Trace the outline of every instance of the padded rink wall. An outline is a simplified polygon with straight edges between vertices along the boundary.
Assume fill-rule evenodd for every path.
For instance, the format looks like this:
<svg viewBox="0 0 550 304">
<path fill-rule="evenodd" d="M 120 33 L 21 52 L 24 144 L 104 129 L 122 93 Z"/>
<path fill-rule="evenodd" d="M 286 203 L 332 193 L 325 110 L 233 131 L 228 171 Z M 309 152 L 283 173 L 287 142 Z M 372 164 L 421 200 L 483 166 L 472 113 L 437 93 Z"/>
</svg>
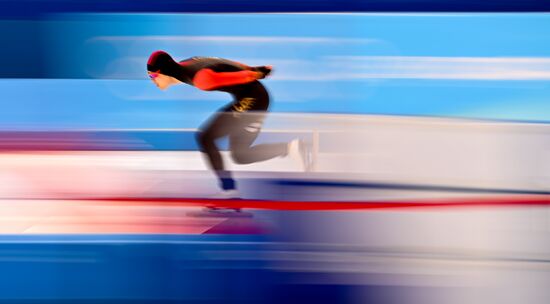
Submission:
<svg viewBox="0 0 550 304">
<path fill-rule="evenodd" d="M 294 179 L 375 183 L 480 189 L 542 193 L 549 191 L 550 154 L 547 140 L 550 130 L 547 124 L 483 121 L 417 117 L 385 117 L 379 116 L 300 114 L 273 114 L 257 142 L 286 141 L 299 136 L 312 144 L 315 164 L 313 172 L 301 175 L 298 163 L 286 157 L 250 165 L 234 165 L 228 152 L 223 152 L 228 167 L 237 172 L 237 176 L 251 181 L 289 176 Z M 205 163 L 193 140 L 195 130 L 74 130 L 70 132 L 4 132 L 0 134 L 5 152 L 0 155 L 2 185 L 1 196 L 7 198 L 52 198 L 159 195 L 164 193 L 169 196 L 201 196 L 216 190 L 216 181 L 207 170 Z M 24 148 L 28 149 L 23 153 L 17 151 Z"/>
</svg>

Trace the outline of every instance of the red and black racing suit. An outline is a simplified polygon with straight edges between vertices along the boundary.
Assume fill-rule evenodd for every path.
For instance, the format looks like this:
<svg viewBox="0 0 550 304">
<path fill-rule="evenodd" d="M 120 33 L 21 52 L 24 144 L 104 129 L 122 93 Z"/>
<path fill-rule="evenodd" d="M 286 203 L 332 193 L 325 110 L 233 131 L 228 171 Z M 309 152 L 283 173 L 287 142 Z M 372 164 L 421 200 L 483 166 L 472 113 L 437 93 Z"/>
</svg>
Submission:
<svg viewBox="0 0 550 304">
<path fill-rule="evenodd" d="M 236 62 L 214 57 L 194 57 L 189 59 L 179 62 L 181 74 L 177 78 L 186 83 L 202 90 L 227 92 L 233 96 L 233 101 L 222 108 L 205 123 L 201 127 L 196 137 L 201 151 L 206 154 L 208 162 L 219 178 L 221 187 L 225 190 L 235 189 L 235 183 L 229 172 L 225 170 L 221 155 L 215 141 L 227 136 L 229 140 L 229 149 L 233 160 L 239 164 L 248 164 L 266 160 L 287 154 L 287 143 L 277 143 L 252 145 L 259 133 L 270 104 L 269 95 L 266 89 L 257 79 L 257 68 L 250 67 Z"/>
</svg>

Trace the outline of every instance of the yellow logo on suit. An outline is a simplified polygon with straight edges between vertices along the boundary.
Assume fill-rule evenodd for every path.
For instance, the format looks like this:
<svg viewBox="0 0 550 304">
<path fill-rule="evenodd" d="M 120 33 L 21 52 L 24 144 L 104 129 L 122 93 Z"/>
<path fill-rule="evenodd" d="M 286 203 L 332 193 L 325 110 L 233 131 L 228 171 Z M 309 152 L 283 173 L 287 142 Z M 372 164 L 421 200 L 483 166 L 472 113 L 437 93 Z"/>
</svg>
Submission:
<svg viewBox="0 0 550 304">
<path fill-rule="evenodd" d="M 246 97 L 246 98 L 241 99 L 238 104 L 234 105 L 233 108 L 238 112 L 245 112 L 249 110 L 253 105 L 255 102 L 255 98 Z"/>
</svg>

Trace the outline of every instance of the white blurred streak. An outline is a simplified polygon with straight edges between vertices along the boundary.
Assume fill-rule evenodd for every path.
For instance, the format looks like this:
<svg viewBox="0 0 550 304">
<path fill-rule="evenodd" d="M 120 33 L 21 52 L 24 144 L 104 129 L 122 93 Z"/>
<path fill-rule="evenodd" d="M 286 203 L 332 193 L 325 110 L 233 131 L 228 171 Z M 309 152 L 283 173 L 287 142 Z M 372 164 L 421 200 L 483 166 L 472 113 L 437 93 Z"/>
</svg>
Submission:
<svg viewBox="0 0 550 304">
<path fill-rule="evenodd" d="M 302 137 L 308 140 L 319 139 L 313 147 L 316 162 L 313 176 L 303 175 L 303 179 L 340 179 L 359 182 L 365 181 L 372 182 L 482 189 L 495 189 L 521 191 L 550 191 L 548 181 L 550 164 L 548 138 L 550 131 L 550 125 L 512 122 L 499 122 L 420 117 L 398 117 L 322 114 L 273 114 L 269 116 L 260 137 L 266 142 L 281 141 L 273 136 Z M 24 153 L 3 152 L 0 156 L 0 167 L 5 184 L 0 195 L 4 197 L 22 196 L 35 197 L 42 195 L 48 197 L 80 194 L 97 195 L 138 195 L 146 190 L 157 189 L 161 192 L 176 193 L 192 189 L 195 194 L 215 191 L 215 179 L 208 170 L 199 151 L 166 152 L 156 151 L 72 151 L 43 152 L 37 151 Z M 310 199 L 353 199 L 395 197 L 408 197 L 419 191 L 382 190 L 353 188 L 343 191 L 321 188 L 312 193 L 303 192 L 299 198 Z M 272 176 L 274 172 L 298 172 L 299 168 L 293 159 L 283 158 L 247 165 L 234 165 L 227 152 L 223 152 L 228 168 L 238 172 L 257 172 L 259 176 Z M 189 172 L 190 176 L 199 172 L 208 181 L 207 186 L 195 187 L 198 183 L 169 172 Z M 445 194 L 435 190 L 429 196 Z M 127 144 L 120 143 L 119 147 L 125 148 Z M 194 132 L 183 128 L 181 132 Z M 187 186 L 182 188 L 183 180 Z"/>
<path fill-rule="evenodd" d="M 0 189 L 0 196 L 6 198 L 62 198 L 95 195 L 126 195 L 147 189 L 148 183 L 138 171 L 133 171 L 131 168 L 142 161 L 129 153 L 122 158 L 109 157 L 109 153 L 101 153 L 66 151 L 62 152 L 45 152 L 36 151 L 24 153 L 0 153 L 0 167 L 3 173 L 2 179 L 5 183 Z"/>
<path fill-rule="evenodd" d="M 546 57 L 445 57 L 423 56 L 327 56 L 308 60 L 283 60 L 274 58 L 230 58 L 253 65 L 272 64 L 276 71 L 273 76 L 273 80 L 290 81 L 330 81 L 360 79 L 422 79 L 487 80 L 550 80 L 550 59 Z M 259 50 L 267 44 L 278 44 L 291 50 L 294 44 L 306 45 L 329 44 L 359 44 L 382 43 L 375 39 L 317 37 L 276 37 L 254 36 L 99 36 L 87 40 L 88 48 L 104 43 L 117 47 L 122 54 L 148 46 L 155 46 L 155 48 L 176 48 L 201 45 L 210 46 L 214 44 L 230 46 L 237 44 L 251 44 L 253 48 Z M 107 64 L 101 75 L 91 75 L 97 77 L 127 78 L 139 77 L 143 74 L 142 67 L 147 58 L 122 55 Z M 135 66 L 136 70 L 128 70 L 128 66 Z"/>
<path fill-rule="evenodd" d="M 90 42 L 104 41 L 112 43 L 141 42 L 147 43 L 152 42 L 156 43 L 160 42 L 179 43 L 233 43 L 238 44 L 247 43 L 258 44 L 267 43 L 288 44 L 292 43 L 311 44 L 325 44 L 354 43 L 368 43 L 379 42 L 375 39 L 357 38 L 340 38 L 318 37 L 312 37 L 268 36 L 270 37 L 264 36 L 97 36 L 87 41 Z"/>
<path fill-rule="evenodd" d="M 328 81 L 362 79 L 428 79 L 481 80 L 550 80 L 550 59 L 546 57 L 445 57 L 423 56 L 325 56 L 320 58 L 311 58 L 311 60 L 284 60 L 273 58 L 230 58 L 253 65 L 270 64 L 275 66 L 274 80 L 295 81 Z M 98 46 L 98 43 L 106 43 L 118 48 L 122 54 L 148 46 L 157 46 L 154 48 L 176 48 L 189 46 L 217 44 L 231 46 L 237 44 L 252 44 L 252 47 L 259 50 L 267 44 L 278 44 L 291 50 L 294 44 L 306 45 L 329 44 L 360 44 L 379 43 L 383 41 L 372 39 L 317 37 L 276 37 L 254 36 L 99 36 L 87 40 L 88 47 Z M 108 63 L 101 75 L 92 75 L 96 77 L 109 77 L 118 78 L 137 77 L 143 74 L 142 67 L 147 58 L 123 55 Z M 128 70 L 128 66 L 135 66 L 136 70 Z"/>
<path fill-rule="evenodd" d="M 414 56 L 410 57 L 400 56 L 336 56 L 329 58 L 329 66 L 334 67 L 344 67 L 349 74 L 350 79 L 356 78 L 417 79 L 454 79 L 477 80 L 550 80 L 550 58 L 541 57 L 428 57 Z"/>
<path fill-rule="evenodd" d="M 88 68 L 90 76 L 100 78 L 115 78 L 119 79 L 138 78 L 145 78 L 144 71 L 144 65 L 148 57 L 131 55 L 135 50 L 144 49 L 182 49 L 181 54 L 172 54 L 177 61 L 182 54 L 188 54 L 187 56 L 200 56 L 203 54 L 190 54 L 188 49 L 203 46 L 210 48 L 214 47 L 219 48 L 237 46 L 244 44 L 248 50 L 253 50 L 261 55 L 261 50 L 266 47 L 270 47 L 274 44 L 292 51 L 298 45 L 308 47 L 317 47 L 328 44 L 341 45 L 366 44 L 377 43 L 381 42 L 375 39 L 355 38 L 309 37 L 296 37 L 238 36 L 97 36 L 86 41 L 86 48 L 93 49 L 107 44 L 117 49 L 120 56 L 111 58 L 103 67 L 92 66 Z M 275 66 L 274 80 L 319 80 L 318 75 L 326 74 L 325 65 L 317 60 L 301 60 L 273 58 L 227 58 L 251 65 L 271 65 Z M 299 70 L 298 76 L 293 75 Z M 304 70 L 307 74 L 303 74 Z"/>
<path fill-rule="evenodd" d="M 463 57 L 433 57 L 366 56 L 362 57 L 330 57 L 325 60 L 285 60 L 270 58 L 231 58 L 252 65 L 272 64 L 275 68 L 275 72 L 269 80 L 276 81 L 330 81 L 392 79 L 438 79 L 461 80 L 496 81 L 545 80 L 550 80 L 550 58 L 533 58 L 529 57 L 519 58 Z M 120 57 L 109 62 L 101 74 L 93 76 L 104 78 L 128 78 L 143 77 L 143 62 L 147 61 L 147 57 Z"/>
</svg>

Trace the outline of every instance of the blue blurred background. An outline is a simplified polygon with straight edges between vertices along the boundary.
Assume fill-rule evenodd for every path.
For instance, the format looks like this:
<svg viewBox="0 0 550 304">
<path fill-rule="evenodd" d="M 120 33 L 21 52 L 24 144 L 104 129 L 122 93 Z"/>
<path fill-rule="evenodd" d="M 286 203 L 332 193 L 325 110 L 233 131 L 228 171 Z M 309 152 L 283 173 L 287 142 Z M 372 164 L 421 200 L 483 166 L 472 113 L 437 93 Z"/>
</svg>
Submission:
<svg viewBox="0 0 550 304">
<path fill-rule="evenodd" d="M 4 39 L 9 42 L 0 52 L 1 75 L 0 86 L 4 94 L 1 100 L 0 129 L 196 128 L 211 112 L 230 100 L 226 94 L 202 92 L 185 85 L 166 92 L 159 91 L 146 79 L 145 62 L 152 50 L 163 49 L 179 60 L 194 56 L 215 56 L 238 60 L 253 65 L 273 64 L 276 69 L 273 78 L 265 81 L 274 101 L 273 112 L 332 113 L 435 116 L 509 120 L 548 121 L 550 116 L 546 98 L 549 94 L 550 64 L 548 41 L 550 33 L 550 17 L 543 13 L 513 13 L 491 14 L 477 13 L 267 14 L 189 14 L 73 13 L 45 15 L 36 19 L 3 20 L 0 24 Z"/>
</svg>

